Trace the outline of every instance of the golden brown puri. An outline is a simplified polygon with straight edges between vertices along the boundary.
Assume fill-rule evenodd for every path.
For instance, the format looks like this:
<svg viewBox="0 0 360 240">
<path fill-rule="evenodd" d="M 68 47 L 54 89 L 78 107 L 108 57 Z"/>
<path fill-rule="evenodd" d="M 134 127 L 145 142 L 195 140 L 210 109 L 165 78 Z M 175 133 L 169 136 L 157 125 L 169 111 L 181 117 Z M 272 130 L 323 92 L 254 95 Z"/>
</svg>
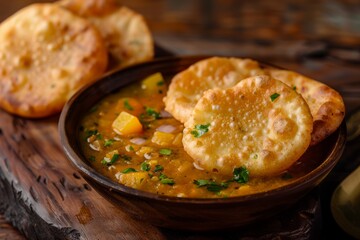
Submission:
<svg viewBox="0 0 360 240">
<path fill-rule="evenodd" d="M 85 18 L 97 27 L 105 41 L 109 53 L 110 61 L 110 68 L 121 68 L 152 59 L 154 55 L 154 45 L 151 33 L 142 15 L 135 12 L 128 8 L 122 6 L 118 6 L 114 0 L 89 0 L 85 1 L 81 0 L 63 0 L 57 3 L 63 7 L 80 16 Z"/>
<path fill-rule="evenodd" d="M 226 90 L 220 89 L 213 89 L 205 92 L 196 105 L 190 117 L 185 123 L 183 142 L 185 151 L 191 156 L 198 165 L 208 171 L 214 171 L 231 176 L 234 168 L 245 167 L 249 170 L 251 176 L 267 177 L 279 174 L 296 162 L 308 147 L 311 139 L 312 125 L 312 117 L 308 106 L 302 97 L 295 91 L 283 83 L 268 76 L 257 76 L 242 80 L 235 86 Z"/>
<path fill-rule="evenodd" d="M 257 62 L 250 59 L 215 57 L 207 59 L 203 60 L 194 64 L 187 69 L 179 73 L 172 79 L 167 95 L 164 99 L 166 110 L 172 114 L 175 118 L 183 123 L 188 119 L 194 107 L 205 91 L 210 89 L 217 88 L 224 89 L 229 88 L 235 85 L 240 81 L 245 78 L 256 75 L 263 74 L 263 71 Z"/>
<path fill-rule="evenodd" d="M 53 4 L 34 4 L 23 9 L 11 16 L 0 25 L 0 106 L 10 112 L 22 116 L 34 118 L 48 116 L 59 112 L 65 103 L 79 88 L 101 76 L 107 67 L 107 52 L 100 34 L 92 25 L 85 20 Z"/>
<path fill-rule="evenodd" d="M 284 70 L 266 69 L 266 72 L 274 78 L 279 80 L 291 87 L 295 88 L 303 97 L 309 106 L 313 119 L 313 130 L 312 134 L 311 145 L 316 145 L 327 137 L 338 128 L 343 120 L 345 113 L 345 106 L 341 95 L 333 89 L 322 83 L 306 77 L 295 72 Z"/>
</svg>

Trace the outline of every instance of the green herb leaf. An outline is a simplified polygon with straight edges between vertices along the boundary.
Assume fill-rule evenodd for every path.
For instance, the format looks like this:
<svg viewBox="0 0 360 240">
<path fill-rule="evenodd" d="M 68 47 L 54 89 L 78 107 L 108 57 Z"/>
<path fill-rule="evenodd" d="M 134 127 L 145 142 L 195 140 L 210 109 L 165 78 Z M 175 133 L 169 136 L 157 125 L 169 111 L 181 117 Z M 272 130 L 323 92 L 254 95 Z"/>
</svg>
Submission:
<svg viewBox="0 0 360 240">
<path fill-rule="evenodd" d="M 207 185 L 206 188 L 208 191 L 218 193 L 222 190 L 227 188 L 227 185 L 226 187 L 222 185 L 214 184 L 209 184 L 211 185 Z"/>
<path fill-rule="evenodd" d="M 116 153 L 117 154 L 114 154 L 110 160 L 109 162 L 108 160 L 104 158 L 101 162 L 103 165 L 111 166 L 112 165 L 120 158 L 120 155 Z"/>
<path fill-rule="evenodd" d="M 192 132 L 191 130 L 191 134 L 195 137 L 198 138 L 205 134 L 205 133 L 209 131 L 210 124 L 204 124 L 206 125 L 198 124 L 194 126 L 196 127 L 195 128 Z"/>
<path fill-rule="evenodd" d="M 150 164 L 146 162 L 143 162 L 140 167 L 142 171 L 149 171 L 151 168 Z"/>
<path fill-rule="evenodd" d="M 160 181 L 162 184 L 173 185 L 175 184 L 175 181 L 164 174 L 161 174 L 159 177 Z"/>
<path fill-rule="evenodd" d="M 159 179 L 161 180 L 169 178 L 164 174 L 160 174 Z"/>
<path fill-rule="evenodd" d="M 109 139 L 105 141 L 104 146 L 106 147 L 111 146 L 114 142 L 114 140 L 113 139 Z"/>
<path fill-rule="evenodd" d="M 160 149 L 159 152 L 160 154 L 169 156 L 170 155 L 172 154 L 172 150 L 170 149 Z"/>
<path fill-rule="evenodd" d="M 126 99 L 124 102 L 124 107 L 129 110 L 131 111 L 135 109 L 130 105 L 130 104 L 128 100 Z"/>
<path fill-rule="evenodd" d="M 235 168 L 233 172 L 233 180 L 239 183 L 244 183 L 248 182 L 249 178 L 249 172 L 245 167 L 241 167 L 239 168 Z"/>
<path fill-rule="evenodd" d="M 169 178 L 164 178 L 166 179 L 161 179 L 160 181 L 162 184 L 173 185 L 175 184 L 175 181 L 174 180 Z"/>
<path fill-rule="evenodd" d="M 124 154 L 120 156 L 122 157 L 121 158 L 126 161 L 131 161 L 132 159 L 132 157 Z"/>
<path fill-rule="evenodd" d="M 207 185 L 211 183 L 211 182 L 210 180 L 206 180 L 200 179 L 198 180 L 194 180 L 194 181 L 193 183 L 199 187 L 202 187 Z"/>
<path fill-rule="evenodd" d="M 91 156 L 90 155 L 89 160 L 93 162 L 96 161 L 96 160 L 95 156 Z"/>
<path fill-rule="evenodd" d="M 277 99 L 280 95 L 281 94 L 275 93 L 271 95 L 270 98 L 272 102 L 274 102 L 276 98 Z"/>
<path fill-rule="evenodd" d="M 296 89 L 297 89 L 295 85 L 291 88 L 296 91 Z"/>
<path fill-rule="evenodd" d="M 127 174 L 125 173 L 138 172 L 133 168 L 128 168 L 126 169 L 125 169 L 121 172 L 124 173 Z"/>
<path fill-rule="evenodd" d="M 164 169 L 163 166 L 160 165 L 156 165 L 154 171 L 154 172 L 158 172 L 163 170 Z"/>
<path fill-rule="evenodd" d="M 146 110 L 145 110 L 147 115 L 150 116 L 154 117 L 155 119 L 159 119 L 160 117 L 160 113 L 156 112 L 153 108 L 147 107 L 146 106 Z"/>
<path fill-rule="evenodd" d="M 211 192 L 218 193 L 222 190 L 228 188 L 229 183 L 227 182 L 218 183 L 214 181 L 210 180 L 206 180 L 200 179 L 202 180 L 194 180 L 194 182 L 193 183 L 197 185 L 199 187 L 206 187 L 207 190 Z"/>
<path fill-rule="evenodd" d="M 120 157 L 120 155 L 118 154 L 114 154 L 111 159 L 110 163 L 111 165 L 115 163 Z"/>
<path fill-rule="evenodd" d="M 157 86 L 163 86 L 164 85 L 164 81 L 159 81 L 158 83 L 157 81 Z"/>
<path fill-rule="evenodd" d="M 98 130 L 94 129 L 96 130 L 88 130 L 85 132 L 86 136 L 86 138 L 88 138 L 94 135 L 97 135 L 98 134 Z"/>
</svg>

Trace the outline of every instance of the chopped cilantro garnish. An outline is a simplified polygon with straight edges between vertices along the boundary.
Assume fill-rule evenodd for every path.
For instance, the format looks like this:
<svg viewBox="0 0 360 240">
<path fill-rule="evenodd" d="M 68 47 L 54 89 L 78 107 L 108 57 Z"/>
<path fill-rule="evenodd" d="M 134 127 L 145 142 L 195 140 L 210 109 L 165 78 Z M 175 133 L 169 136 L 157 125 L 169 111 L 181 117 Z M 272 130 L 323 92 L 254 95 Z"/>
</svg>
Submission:
<svg viewBox="0 0 360 240">
<path fill-rule="evenodd" d="M 281 95 L 277 93 L 275 93 L 271 95 L 270 98 L 272 102 L 276 100 L 274 99 L 276 99 Z"/>
<path fill-rule="evenodd" d="M 98 133 L 96 136 L 96 137 L 98 140 L 102 140 L 103 138 L 103 136 L 102 135 Z"/>
<path fill-rule="evenodd" d="M 85 132 L 86 136 L 86 138 L 89 138 L 90 136 L 97 135 L 98 134 L 98 130 L 94 129 L 96 130 L 88 130 Z"/>
<path fill-rule="evenodd" d="M 154 172 L 158 172 L 163 170 L 164 169 L 163 166 L 160 165 L 156 165 L 154 171 Z"/>
<path fill-rule="evenodd" d="M 157 81 L 157 86 L 163 86 L 164 85 L 164 81 L 159 81 L 158 83 Z"/>
<path fill-rule="evenodd" d="M 296 91 L 296 89 L 297 89 L 295 85 L 291 88 Z"/>
<path fill-rule="evenodd" d="M 124 154 L 120 156 L 122 157 L 121 158 L 126 161 L 131 161 L 132 157 Z"/>
<path fill-rule="evenodd" d="M 175 184 L 175 181 L 174 180 L 169 178 L 164 178 L 166 179 L 161 179 L 160 181 L 162 184 L 173 185 Z"/>
<path fill-rule="evenodd" d="M 198 138 L 205 134 L 205 133 L 209 131 L 210 124 L 204 124 L 206 125 L 198 124 L 194 126 L 196 127 L 195 128 L 192 132 L 191 130 L 191 134 L 195 137 Z"/>
<path fill-rule="evenodd" d="M 109 139 L 105 141 L 104 146 L 106 147 L 111 146 L 114 142 L 114 140 L 113 139 Z"/>
<path fill-rule="evenodd" d="M 91 156 L 90 155 L 89 160 L 93 162 L 96 161 L 96 160 L 95 156 Z"/>
<path fill-rule="evenodd" d="M 130 144 L 129 149 L 130 151 L 134 151 L 133 145 L 132 147 Z"/>
<path fill-rule="evenodd" d="M 128 168 L 126 169 L 125 169 L 121 172 L 124 173 L 127 174 L 125 173 L 138 172 L 133 168 Z"/>
<path fill-rule="evenodd" d="M 161 180 L 169 178 L 164 174 L 160 174 L 159 179 Z"/>
<path fill-rule="evenodd" d="M 212 180 L 205 180 L 201 179 L 199 180 L 194 180 L 194 182 L 193 183 L 199 187 L 206 187 L 207 190 L 211 192 L 219 193 L 220 191 L 225 189 L 228 188 L 229 183 L 227 182 L 218 183 Z"/>
<path fill-rule="evenodd" d="M 140 167 L 142 171 L 149 171 L 151 168 L 150 164 L 146 162 L 143 162 Z"/>
<path fill-rule="evenodd" d="M 167 155 L 167 156 L 172 154 L 172 150 L 170 149 L 160 149 L 159 152 L 161 155 Z"/>
<path fill-rule="evenodd" d="M 164 174 L 161 174 L 159 177 L 160 181 L 162 184 L 173 185 L 175 184 L 175 181 L 173 179 L 169 178 Z"/>
<path fill-rule="evenodd" d="M 249 178 L 249 171 L 244 167 L 238 167 L 240 168 L 235 168 L 233 172 L 233 180 L 239 183 L 244 183 L 248 182 Z"/>
<path fill-rule="evenodd" d="M 120 155 L 118 154 L 114 154 L 111 159 L 110 164 L 114 164 L 120 157 Z"/>
<path fill-rule="evenodd" d="M 146 106 L 146 110 L 145 110 L 147 115 L 149 116 L 153 116 L 155 119 L 159 119 L 160 117 L 160 113 L 156 112 L 153 108 L 147 107 Z"/>
<path fill-rule="evenodd" d="M 117 154 L 114 154 L 110 160 L 109 162 L 106 158 L 103 159 L 101 163 L 104 165 L 108 165 L 109 166 L 115 163 L 120 157 L 120 155 L 116 153 Z"/>
<path fill-rule="evenodd" d="M 130 104 L 128 100 L 126 99 L 124 102 L 124 107 L 129 110 L 131 111 L 135 109 L 130 105 Z"/>
<path fill-rule="evenodd" d="M 198 179 L 200 180 L 194 180 L 194 185 L 195 183 L 198 187 L 202 187 L 207 185 L 212 181 L 208 180 Z"/>
</svg>

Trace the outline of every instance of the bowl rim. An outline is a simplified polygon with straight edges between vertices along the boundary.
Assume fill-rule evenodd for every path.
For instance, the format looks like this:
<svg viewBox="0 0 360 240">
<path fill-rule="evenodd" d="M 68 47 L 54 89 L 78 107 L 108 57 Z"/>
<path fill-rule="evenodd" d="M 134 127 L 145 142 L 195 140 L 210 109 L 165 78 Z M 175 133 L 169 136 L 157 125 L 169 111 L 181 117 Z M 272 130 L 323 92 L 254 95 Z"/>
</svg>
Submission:
<svg viewBox="0 0 360 240">
<path fill-rule="evenodd" d="M 150 200 L 188 204 L 197 204 L 204 205 L 216 203 L 237 203 L 246 202 L 249 200 L 259 200 L 263 198 L 274 197 L 280 192 L 286 190 L 288 194 L 306 189 L 308 184 L 317 179 L 319 175 L 323 175 L 328 170 L 333 168 L 339 160 L 345 147 L 346 139 L 346 125 L 344 120 L 336 131 L 331 134 L 336 134 L 334 147 L 329 151 L 328 155 L 320 165 L 303 176 L 286 185 L 265 191 L 247 195 L 224 198 L 196 198 L 161 195 L 132 188 L 116 182 L 98 172 L 88 164 L 74 150 L 69 141 L 69 137 L 71 137 L 71 133 L 67 132 L 66 123 L 69 116 L 74 107 L 74 102 L 92 88 L 102 84 L 103 82 L 110 81 L 116 77 L 120 76 L 130 71 L 137 69 L 147 68 L 160 63 L 165 63 L 170 61 L 174 61 L 209 58 L 213 56 L 199 55 L 190 55 L 188 56 L 162 57 L 126 68 L 121 70 L 113 71 L 105 75 L 98 80 L 85 86 L 75 93 L 69 101 L 65 105 L 61 113 L 58 124 L 58 130 L 60 137 L 61 146 L 67 158 L 77 170 L 82 174 L 85 179 L 91 179 L 111 191 L 124 195 Z M 125 86 L 136 81 L 130 81 L 118 87 L 114 90 L 116 91 Z M 275 66 L 259 61 L 259 62 L 269 66 Z M 101 96 L 101 100 L 106 96 Z"/>
</svg>

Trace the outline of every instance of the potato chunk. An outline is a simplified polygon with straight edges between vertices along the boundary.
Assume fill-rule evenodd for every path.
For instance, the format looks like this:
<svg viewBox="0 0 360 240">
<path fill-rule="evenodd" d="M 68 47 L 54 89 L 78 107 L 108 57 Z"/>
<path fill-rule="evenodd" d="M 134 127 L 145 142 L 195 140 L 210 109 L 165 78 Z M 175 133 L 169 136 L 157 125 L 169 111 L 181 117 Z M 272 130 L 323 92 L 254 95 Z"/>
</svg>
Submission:
<svg viewBox="0 0 360 240">
<path fill-rule="evenodd" d="M 158 72 L 149 76 L 142 81 L 141 87 L 147 92 L 144 92 L 150 95 L 158 93 L 161 91 L 165 92 L 166 88 L 164 79 L 161 73 Z"/>
<path fill-rule="evenodd" d="M 112 125 L 113 130 L 117 133 L 121 135 L 127 135 L 136 133 L 140 133 L 142 130 L 142 126 L 138 118 L 128 113 L 123 111 L 119 115 L 114 121 Z"/>
<path fill-rule="evenodd" d="M 147 172 L 130 172 L 132 173 L 121 174 L 119 178 L 120 183 L 121 183 L 127 186 L 138 189 L 139 188 L 140 188 L 145 181 L 143 181 L 149 177 Z"/>
<path fill-rule="evenodd" d="M 174 135 L 170 133 L 166 133 L 158 131 L 156 131 L 153 136 L 151 141 L 156 144 L 157 144 L 161 146 L 166 146 L 171 145 L 175 137 Z"/>
</svg>

